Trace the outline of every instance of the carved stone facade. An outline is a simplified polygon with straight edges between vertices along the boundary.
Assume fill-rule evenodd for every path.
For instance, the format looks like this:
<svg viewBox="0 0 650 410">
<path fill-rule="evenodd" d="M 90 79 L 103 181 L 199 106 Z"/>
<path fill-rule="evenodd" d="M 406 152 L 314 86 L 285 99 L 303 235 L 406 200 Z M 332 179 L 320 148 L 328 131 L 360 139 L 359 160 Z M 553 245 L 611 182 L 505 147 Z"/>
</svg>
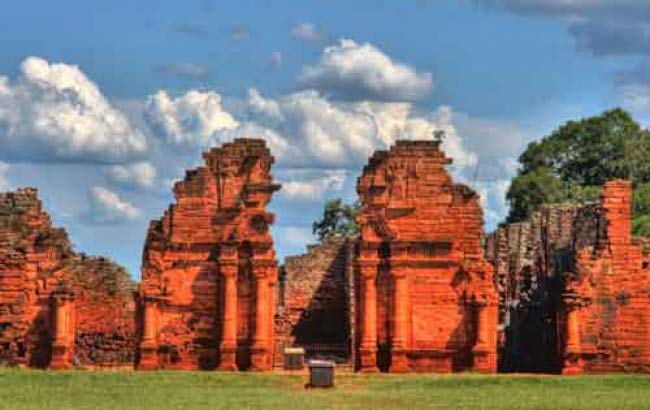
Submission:
<svg viewBox="0 0 650 410">
<path fill-rule="evenodd" d="M 35 188 L 27 188 L 0 194 L 0 364 L 38 367 L 67 368 L 74 365 L 87 367 L 132 365 L 135 338 L 134 305 L 132 298 L 133 284 L 125 270 L 107 259 L 74 253 L 64 229 L 53 227 L 50 218 L 43 210 Z"/>
<path fill-rule="evenodd" d="M 275 217 L 264 209 L 279 186 L 274 184 L 270 172 L 273 159 L 263 140 L 238 139 L 204 153 L 206 165 L 187 172 L 184 180 L 176 183 L 174 190 L 176 203 L 170 206 L 162 219 L 151 222 L 144 251 L 141 283 L 139 293 L 141 330 L 139 369 L 165 368 L 193 369 L 204 368 L 265 370 L 270 368 L 273 351 L 273 331 L 276 300 L 277 264 L 269 228 Z"/>
<path fill-rule="evenodd" d="M 439 143 L 432 141 L 398 141 L 389 151 L 375 151 L 358 182 L 357 188 L 363 208 L 358 220 L 361 226 L 357 263 L 357 292 L 359 368 L 369 373 L 380 369 L 395 372 L 419 371 L 451 372 L 471 369 L 482 372 L 496 372 L 497 297 L 492 276 L 492 267 L 483 258 L 482 244 L 482 213 L 477 195 L 464 185 L 454 184 L 444 167 L 451 162 L 439 148 Z"/>
<path fill-rule="evenodd" d="M 502 227 L 489 237 L 487 243 L 487 256 L 495 264 L 500 304 L 500 348 L 499 369 L 505 371 L 536 371 L 572 374 L 591 372 L 650 371 L 650 281 L 650 270 L 641 246 L 631 238 L 631 209 L 632 187 L 628 181 L 609 181 L 604 187 L 602 203 L 577 207 L 546 206 L 537 212 L 527 221 Z"/>
</svg>

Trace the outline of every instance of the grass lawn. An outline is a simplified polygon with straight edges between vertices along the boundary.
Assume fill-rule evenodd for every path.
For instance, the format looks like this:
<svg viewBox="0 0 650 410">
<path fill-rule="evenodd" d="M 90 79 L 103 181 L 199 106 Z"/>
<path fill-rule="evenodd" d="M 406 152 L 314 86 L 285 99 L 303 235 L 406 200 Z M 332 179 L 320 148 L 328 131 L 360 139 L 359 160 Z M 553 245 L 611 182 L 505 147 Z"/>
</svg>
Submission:
<svg viewBox="0 0 650 410">
<path fill-rule="evenodd" d="M 194 409 L 258 409 L 271 410 L 334 409 L 338 410 L 357 409 L 361 410 L 376 409 L 553 409 L 589 410 L 608 409 L 650 409 L 650 376 L 589 376 L 585 377 L 452 375 L 448 376 L 410 375 L 405 376 L 387 375 L 366 376 L 362 375 L 337 375 L 335 388 L 327 390 L 317 389 L 304 389 L 305 378 L 298 376 L 247 373 L 233 374 L 209 372 L 54 372 L 0 369 L 0 410 L 65 410 L 69 409 L 106 410 L 136 409 L 141 410 Z"/>
</svg>

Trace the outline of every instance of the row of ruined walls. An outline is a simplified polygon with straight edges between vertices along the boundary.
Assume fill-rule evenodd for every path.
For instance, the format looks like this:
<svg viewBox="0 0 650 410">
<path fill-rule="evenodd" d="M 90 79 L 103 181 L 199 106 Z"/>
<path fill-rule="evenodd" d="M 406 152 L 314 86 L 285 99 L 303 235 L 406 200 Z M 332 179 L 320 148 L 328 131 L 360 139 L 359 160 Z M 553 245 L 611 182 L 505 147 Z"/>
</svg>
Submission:
<svg viewBox="0 0 650 410">
<path fill-rule="evenodd" d="M 495 265 L 495 279 L 499 294 L 499 371 L 560 372 L 565 373 L 647 371 L 650 364 L 650 323 L 649 284 L 650 275 L 640 243 L 630 236 L 632 185 L 626 181 L 610 181 L 605 185 L 602 202 L 581 206 L 544 206 L 527 221 L 505 225 L 489 236 L 486 245 L 487 258 Z"/>
<path fill-rule="evenodd" d="M 357 185 L 362 205 L 360 237 L 349 240 L 333 239 L 309 247 L 307 254 L 287 258 L 284 268 L 278 269 L 269 228 L 275 217 L 264 210 L 277 186 L 270 175 L 272 156 L 261 140 L 241 139 L 205 153 L 206 165 L 190 171 L 173 189 L 176 199 L 161 219 L 151 222 L 143 254 L 142 279 L 134 302 L 132 284 L 123 269 L 108 260 L 74 253 L 63 229 L 53 228 L 32 188 L 0 195 L 0 360 L 4 363 L 44 367 L 137 365 L 142 369 L 267 369 L 281 365 L 284 347 L 304 346 L 309 357 L 324 357 L 363 371 L 494 371 L 498 370 L 558 372 L 646 371 L 650 356 L 648 318 L 648 267 L 640 246 L 630 236 L 631 186 L 622 180 L 606 184 L 602 203 L 577 207 L 544 206 L 528 221 L 501 227 L 487 239 L 485 259 L 482 250 L 482 214 L 476 194 L 465 186 L 454 184 L 444 168 L 449 163 L 436 142 L 401 142 L 372 156 Z"/>
<path fill-rule="evenodd" d="M 49 216 L 44 212 L 36 190 L 28 188 L 0 194 L 0 364 L 42 367 L 70 362 L 87 367 L 128 365 L 134 361 L 135 341 L 133 285 L 125 269 L 107 259 L 74 253 L 64 229 L 53 227 Z M 67 325 L 56 326 L 58 316 L 67 319 Z"/>
</svg>

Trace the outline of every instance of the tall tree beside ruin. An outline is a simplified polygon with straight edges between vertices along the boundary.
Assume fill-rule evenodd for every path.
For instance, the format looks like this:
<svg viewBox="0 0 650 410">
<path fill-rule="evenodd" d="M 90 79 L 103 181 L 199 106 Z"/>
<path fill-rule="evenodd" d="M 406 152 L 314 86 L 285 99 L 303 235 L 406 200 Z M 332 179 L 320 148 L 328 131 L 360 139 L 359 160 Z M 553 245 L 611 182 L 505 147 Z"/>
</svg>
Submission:
<svg viewBox="0 0 650 410">
<path fill-rule="evenodd" d="M 507 196 L 510 205 L 509 222 L 520 221 L 527 218 L 536 208 L 545 203 L 583 202 L 598 199 L 604 181 L 615 179 L 631 179 L 635 185 L 635 212 L 634 230 L 636 234 L 650 235 L 650 184 L 650 164 L 647 160 L 650 154 L 650 130 L 645 130 L 624 110 L 617 108 L 595 116 L 576 121 L 569 121 L 539 141 L 532 142 L 519 158 L 520 170 L 513 180 Z"/>
</svg>

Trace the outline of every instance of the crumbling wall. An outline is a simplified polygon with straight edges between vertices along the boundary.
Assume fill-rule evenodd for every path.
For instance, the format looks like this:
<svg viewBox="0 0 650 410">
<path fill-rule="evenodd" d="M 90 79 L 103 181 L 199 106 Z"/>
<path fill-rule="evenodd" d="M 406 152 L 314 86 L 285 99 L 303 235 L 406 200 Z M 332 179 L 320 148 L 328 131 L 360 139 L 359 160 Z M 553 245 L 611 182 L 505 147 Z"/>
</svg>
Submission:
<svg viewBox="0 0 650 410">
<path fill-rule="evenodd" d="M 273 349 L 273 322 L 277 276 L 277 264 L 269 227 L 275 217 L 264 209 L 279 186 L 273 182 L 270 170 L 273 159 L 263 140 L 238 139 L 204 153 L 205 166 L 187 171 L 184 179 L 174 185 L 176 203 L 171 205 L 162 218 L 151 222 L 143 254 L 142 281 L 139 292 L 141 333 L 139 365 L 142 369 L 165 367 L 187 369 L 220 367 L 225 370 L 254 368 L 260 370 L 270 368 Z"/>
<path fill-rule="evenodd" d="M 134 329 L 132 293 L 133 285 L 126 271 L 118 265 L 104 258 L 90 257 L 74 253 L 64 229 L 53 227 L 49 216 L 43 210 L 35 188 L 27 188 L 0 194 L 0 362 L 6 364 L 27 365 L 37 367 L 47 367 L 52 359 L 53 338 L 56 319 L 53 310 L 54 296 L 57 292 L 64 291 L 76 299 L 75 305 L 74 326 L 82 332 L 70 335 L 69 359 L 75 361 L 77 365 L 99 365 L 103 351 L 119 352 L 111 364 L 131 364 L 134 350 Z M 87 336 L 90 332 L 94 335 L 91 344 Z M 61 363 L 68 367 L 74 363 Z"/>
<path fill-rule="evenodd" d="M 306 254 L 286 257 L 280 288 L 282 289 L 280 299 L 276 333 L 277 343 L 276 348 L 279 355 L 285 347 L 304 347 L 309 357 L 331 358 L 340 363 L 350 363 L 352 358 L 351 294 L 350 271 L 353 262 L 352 257 L 354 241 L 341 238 L 329 238 L 320 244 L 308 245 Z"/>
<path fill-rule="evenodd" d="M 384 370 L 403 372 L 408 370 L 446 372 L 470 369 L 487 372 L 496 371 L 496 292 L 493 284 L 491 267 L 482 257 L 482 214 L 477 195 L 466 186 L 454 184 L 444 167 L 451 162 L 440 149 L 438 141 L 399 141 L 387 151 L 378 151 L 373 154 L 358 181 L 357 188 L 362 204 L 362 211 L 358 219 L 362 228 L 357 262 L 359 271 L 358 313 L 360 337 L 359 346 L 359 365 L 362 371 Z"/>
<path fill-rule="evenodd" d="M 648 275 L 641 246 L 631 239 L 631 185 L 624 181 L 610 181 L 605 186 L 602 203 L 579 206 L 544 206 L 526 221 L 503 226 L 489 236 L 486 246 L 487 257 L 495 265 L 495 279 L 499 293 L 499 368 L 503 371 L 533 371 L 570 373 L 643 370 L 648 362 L 648 330 L 646 325 L 648 309 Z"/>
</svg>

